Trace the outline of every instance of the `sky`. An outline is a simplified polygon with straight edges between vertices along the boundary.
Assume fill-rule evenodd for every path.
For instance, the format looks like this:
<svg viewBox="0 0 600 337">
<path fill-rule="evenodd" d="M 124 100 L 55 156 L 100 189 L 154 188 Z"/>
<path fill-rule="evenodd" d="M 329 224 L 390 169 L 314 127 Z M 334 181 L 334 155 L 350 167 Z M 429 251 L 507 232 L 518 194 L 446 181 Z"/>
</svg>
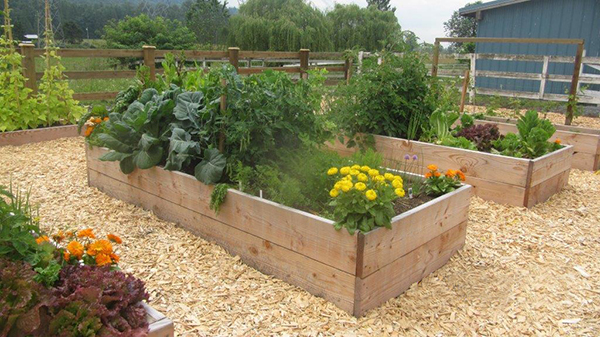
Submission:
<svg viewBox="0 0 600 337">
<path fill-rule="evenodd" d="M 442 24 L 449 19 L 454 11 L 465 6 L 469 1 L 473 2 L 473 0 L 391 0 L 390 4 L 396 8 L 396 15 L 403 30 L 411 30 L 424 42 L 433 43 L 436 37 L 442 37 L 446 35 Z M 336 3 L 345 4 L 355 3 L 362 7 L 366 7 L 366 0 L 307 0 L 317 7 L 322 10 L 332 9 Z M 235 3 L 238 1 L 234 0 L 229 3 Z"/>
</svg>

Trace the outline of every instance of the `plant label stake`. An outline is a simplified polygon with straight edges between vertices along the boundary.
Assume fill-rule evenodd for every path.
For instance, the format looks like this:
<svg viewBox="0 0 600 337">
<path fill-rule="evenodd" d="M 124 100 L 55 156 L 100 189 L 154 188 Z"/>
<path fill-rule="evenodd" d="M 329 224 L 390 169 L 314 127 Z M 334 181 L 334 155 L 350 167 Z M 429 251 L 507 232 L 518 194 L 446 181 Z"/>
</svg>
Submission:
<svg viewBox="0 0 600 337">
<path fill-rule="evenodd" d="M 413 191 L 412 187 L 408 189 L 409 199 L 412 199 L 413 197 Z"/>
<path fill-rule="evenodd" d="M 263 192 L 261 189 L 259 192 L 259 196 L 262 200 L 263 196 Z"/>
</svg>

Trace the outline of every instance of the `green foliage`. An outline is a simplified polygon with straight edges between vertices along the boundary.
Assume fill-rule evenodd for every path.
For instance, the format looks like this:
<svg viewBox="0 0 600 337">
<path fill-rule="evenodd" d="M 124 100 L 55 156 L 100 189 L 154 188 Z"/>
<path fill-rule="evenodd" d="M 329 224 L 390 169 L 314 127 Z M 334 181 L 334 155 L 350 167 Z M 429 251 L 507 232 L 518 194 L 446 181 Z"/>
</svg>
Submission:
<svg viewBox="0 0 600 337">
<path fill-rule="evenodd" d="M 229 17 L 229 13 L 226 0 L 222 3 L 218 0 L 193 0 L 188 3 L 188 10 L 186 14 L 186 23 L 188 28 L 195 33 L 198 42 L 204 44 L 208 43 L 213 44 L 224 44 L 227 32 L 227 26 Z"/>
<path fill-rule="evenodd" d="M 377 9 L 379 11 L 388 11 L 392 13 L 394 13 L 396 9 L 395 7 L 391 7 L 390 2 L 390 0 L 367 0 L 368 7 L 371 8 Z"/>
<path fill-rule="evenodd" d="M 422 128 L 427 127 L 429 117 L 435 109 L 437 100 L 435 92 L 431 90 L 426 67 L 420 54 L 408 52 L 399 57 L 388 53 L 383 56 L 383 65 L 378 65 L 376 60 L 370 59 L 365 60 L 361 73 L 353 77 L 349 85 L 339 85 L 331 102 L 329 115 L 344 135 L 350 138 L 349 146 L 354 146 L 357 135 L 367 133 L 412 139 L 417 139 L 421 136 Z"/>
<path fill-rule="evenodd" d="M 34 278 L 35 281 L 44 285 L 47 287 L 54 285 L 59 278 L 59 274 L 62 267 L 56 260 L 51 260 L 46 267 L 37 267 L 33 269 L 38 273 Z"/>
<path fill-rule="evenodd" d="M 331 27 L 324 14 L 303 0 L 248 0 L 241 5 L 238 14 L 229 19 L 229 45 L 239 47 L 244 50 L 295 51 L 306 47 L 312 51 L 324 51 L 331 50 L 332 46 L 330 38 L 332 31 Z"/>
<path fill-rule="evenodd" d="M 127 48 L 141 48 L 145 45 L 150 45 L 154 46 L 158 49 L 165 49 L 169 50 L 178 49 L 192 49 L 195 38 L 194 33 L 177 20 L 171 20 L 160 17 L 151 18 L 144 14 L 133 17 L 128 16 L 120 21 L 110 20 L 104 28 L 103 40 L 106 40 L 108 48 L 126 49 Z"/>
<path fill-rule="evenodd" d="M 472 17 L 461 16 L 458 10 L 455 10 L 448 21 L 444 22 L 444 28 L 448 37 L 477 37 L 477 29 L 478 23 L 476 18 Z M 475 43 L 453 43 L 453 46 L 461 53 L 473 53 L 475 50 Z M 481 4 L 483 1 L 474 1 L 476 2 L 466 4 L 465 7 L 476 4 Z"/>
<path fill-rule="evenodd" d="M 215 184 L 220 181 L 227 163 L 226 157 L 222 154 L 216 149 L 211 148 L 204 151 L 205 156 L 203 160 L 196 166 L 195 171 L 195 177 L 200 181 L 206 184 Z"/>
<path fill-rule="evenodd" d="M 210 207 L 210 209 L 214 210 L 216 216 L 217 215 L 218 215 L 221 206 L 224 202 L 226 197 L 229 186 L 228 184 L 216 184 L 211 194 Z"/>
<path fill-rule="evenodd" d="M 71 20 L 64 23 L 62 28 L 66 42 L 73 44 L 76 44 L 81 43 L 84 37 L 84 33 L 80 26 L 74 21 Z"/>
<path fill-rule="evenodd" d="M 510 133 L 503 138 L 494 142 L 494 146 L 500 154 L 521 158 L 537 158 L 562 147 L 558 143 L 548 142 L 556 130 L 550 121 L 544 119 L 540 119 L 537 112 L 530 110 L 517 121 L 518 135 Z"/>
<path fill-rule="evenodd" d="M 430 117 L 430 125 L 433 138 L 440 142 L 442 142 L 448 138 L 452 137 L 451 128 L 452 130 L 453 125 L 459 117 L 458 113 L 452 112 L 446 112 L 438 109 L 432 113 Z"/>
<path fill-rule="evenodd" d="M 331 36 L 333 46 L 333 50 L 340 51 L 356 48 L 367 51 L 379 51 L 385 47 L 385 43 L 388 37 L 400 31 L 400 26 L 393 12 L 377 10 L 377 7 L 370 7 L 362 8 L 355 4 L 346 5 L 336 4 L 333 10 L 327 13 L 327 19 L 332 23 Z"/>
</svg>

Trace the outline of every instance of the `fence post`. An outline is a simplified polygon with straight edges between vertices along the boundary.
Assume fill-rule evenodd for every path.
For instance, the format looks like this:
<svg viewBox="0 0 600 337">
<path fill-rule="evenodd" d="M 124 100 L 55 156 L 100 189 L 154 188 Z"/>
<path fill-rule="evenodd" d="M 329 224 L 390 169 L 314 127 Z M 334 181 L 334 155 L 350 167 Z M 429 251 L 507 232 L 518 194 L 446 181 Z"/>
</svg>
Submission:
<svg viewBox="0 0 600 337">
<path fill-rule="evenodd" d="M 148 46 L 146 45 L 142 47 L 143 51 L 144 65 L 148 66 L 149 67 L 150 75 L 150 79 L 155 81 L 156 77 L 155 54 L 156 47 L 154 46 Z"/>
<path fill-rule="evenodd" d="M 434 45 L 433 53 L 432 66 L 432 72 L 431 76 L 433 77 L 437 77 L 438 72 L 438 68 L 440 47 L 440 43 L 438 39 L 436 38 Z"/>
<path fill-rule="evenodd" d="M 234 66 L 237 72 L 239 68 L 239 53 L 240 49 L 236 47 L 229 47 L 228 49 L 229 63 Z"/>
<path fill-rule="evenodd" d="M 349 84 L 350 79 L 352 75 L 352 58 L 348 58 L 345 60 L 344 71 L 344 77 L 346 81 L 346 84 Z"/>
<path fill-rule="evenodd" d="M 541 101 L 544 97 L 545 88 L 548 77 L 549 56 L 544 56 L 543 59 L 543 64 L 539 90 L 538 97 Z"/>
<path fill-rule="evenodd" d="M 477 76 L 476 70 L 476 66 L 477 54 L 473 52 L 470 56 L 470 77 L 472 80 L 472 84 L 471 89 L 469 93 L 469 103 L 472 104 L 474 103 L 476 94 L 476 74 Z"/>
<path fill-rule="evenodd" d="M 461 95 L 460 106 L 459 112 L 463 114 L 464 110 L 466 95 L 470 78 L 470 72 L 469 70 L 465 70 L 463 83 Z"/>
<path fill-rule="evenodd" d="M 23 58 L 22 62 L 23 68 L 23 75 L 26 79 L 25 86 L 33 91 L 31 94 L 37 94 L 37 81 L 35 65 L 34 52 L 34 44 L 19 44 Z"/>
<path fill-rule="evenodd" d="M 309 54 L 310 50 L 308 49 L 300 49 L 299 54 L 300 61 L 301 75 L 301 79 L 307 79 L 308 77 L 308 73 L 307 73 L 309 66 Z"/>
<path fill-rule="evenodd" d="M 574 106 L 577 102 L 576 96 L 578 95 L 577 90 L 579 83 L 579 78 L 582 62 L 584 47 L 584 43 L 583 41 L 577 45 L 577 53 L 575 59 L 573 75 L 571 84 L 567 106 L 567 112 L 565 120 L 565 125 L 571 125 L 573 118 L 574 110 Z"/>
<path fill-rule="evenodd" d="M 361 72 L 362 64 L 364 56 L 364 51 L 359 51 L 358 54 L 358 60 L 357 69 L 357 73 L 359 73 Z"/>
</svg>

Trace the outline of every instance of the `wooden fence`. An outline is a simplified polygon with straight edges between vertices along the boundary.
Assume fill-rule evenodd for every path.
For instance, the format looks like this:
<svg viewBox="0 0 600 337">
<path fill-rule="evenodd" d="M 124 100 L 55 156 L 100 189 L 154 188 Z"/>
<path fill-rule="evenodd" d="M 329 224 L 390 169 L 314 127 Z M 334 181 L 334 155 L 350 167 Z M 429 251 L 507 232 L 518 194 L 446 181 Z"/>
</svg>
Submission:
<svg viewBox="0 0 600 337">
<path fill-rule="evenodd" d="M 331 76 L 326 83 L 333 84 L 342 80 L 348 80 L 351 76 L 352 62 L 344 59 L 343 53 L 319 52 L 311 52 L 307 49 L 302 49 L 297 52 L 243 51 L 233 46 L 226 51 L 178 50 L 158 50 L 153 46 L 145 46 L 141 49 L 57 49 L 57 55 L 63 58 L 136 58 L 144 60 L 140 63 L 148 66 L 150 70 L 150 77 L 153 79 L 164 70 L 156 67 L 156 61 L 165 57 L 167 53 L 184 56 L 186 60 L 201 61 L 204 68 L 209 64 L 216 63 L 229 63 L 237 69 L 238 73 L 244 75 L 260 73 L 266 70 L 274 70 L 297 74 L 302 78 L 306 78 L 308 69 L 324 69 L 331 73 L 343 73 L 339 75 Z M 35 58 L 43 56 L 45 49 L 35 49 L 33 44 L 20 44 L 20 52 L 23 56 L 23 69 L 24 75 L 27 79 L 26 86 L 36 92 L 37 88 L 37 80 L 41 79 L 44 73 L 35 71 Z M 91 79 L 135 78 L 137 70 L 102 70 L 100 71 L 65 71 L 64 75 L 70 80 Z M 101 100 L 114 98 L 118 92 L 91 92 L 74 94 L 74 98 L 78 100 Z M 274 67 L 268 67 L 264 66 L 266 62 L 277 63 L 290 63 L 289 65 Z M 251 67 L 257 60 L 262 62 L 263 66 L 257 67 Z"/>
</svg>

